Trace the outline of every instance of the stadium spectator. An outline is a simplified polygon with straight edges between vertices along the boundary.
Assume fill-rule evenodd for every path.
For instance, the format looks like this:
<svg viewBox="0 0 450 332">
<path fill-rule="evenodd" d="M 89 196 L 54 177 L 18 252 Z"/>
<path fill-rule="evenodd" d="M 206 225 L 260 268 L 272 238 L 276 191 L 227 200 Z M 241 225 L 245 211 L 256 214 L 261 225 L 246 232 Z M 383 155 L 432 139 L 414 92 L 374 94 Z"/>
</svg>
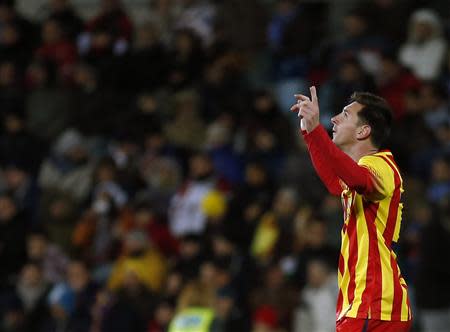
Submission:
<svg viewBox="0 0 450 332">
<path fill-rule="evenodd" d="M 392 107 L 394 111 L 394 117 L 398 120 L 405 114 L 405 106 L 406 92 L 416 89 L 419 89 L 420 85 L 420 81 L 410 72 L 397 62 L 397 60 L 393 55 L 383 54 L 381 57 L 381 69 L 376 79 L 376 84 L 377 84 L 380 96 L 386 99 Z"/>
<path fill-rule="evenodd" d="M 260 263 L 264 263 L 273 259 L 279 259 L 289 255 L 293 251 L 294 241 L 294 229 L 293 225 L 295 212 L 298 201 L 298 195 L 296 191 L 291 188 L 286 187 L 279 189 L 275 195 L 272 208 L 261 216 L 255 232 L 251 247 L 251 252 Z"/>
<path fill-rule="evenodd" d="M 71 0 L 49 0 L 49 7 L 48 18 L 59 22 L 65 36 L 66 36 L 72 40 L 75 41 L 78 36 L 81 32 L 83 28 L 83 21 L 77 13 L 72 4 L 71 5 Z"/>
<path fill-rule="evenodd" d="M 6 326 L 13 330 L 34 331 L 38 331 L 42 330 L 49 316 L 49 309 L 47 303 L 47 297 L 50 290 L 50 286 L 43 276 L 41 267 L 38 262 L 28 261 L 22 268 L 16 285 L 10 290 L 4 293 L 1 297 L 1 318 L 2 326 Z"/>
<path fill-rule="evenodd" d="M 444 63 L 445 56 L 447 48 L 447 44 L 445 40 L 442 36 L 442 24 L 438 15 L 433 11 L 429 9 L 419 9 L 413 13 L 410 19 L 409 26 L 408 39 L 406 43 L 402 45 L 399 54 L 399 60 L 404 66 L 410 68 L 417 77 L 423 80 L 433 80 L 437 79 Z"/>
<path fill-rule="evenodd" d="M 206 46 L 212 43 L 213 37 L 214 23 L 217 10 L 213 1 L 205 0 L 182 0 L 179 14 L 174 25 L 176 29 L 182 29 L 191 30 L 202 39 L 202 43 Z"/>
<path fill-rule="evenodd" d="M 298 332 L 310 331 L 313 332 L 331 332 L 335 330 L 335 322 L 333 317 L 335 310 L 335 299 L 338 294 L 338 287 L 335 279 L 330 272 L 328 263 L 319 259 L 310 261 L 307 265 L 307 282 L 301 294 L 300 305 L 295 315 L 293 331 Z"/>
<path fill-rule="evenodd" d="M 59 78 L 65 81 L 69 80 L 73 71 L 73 66 L 77 59 L 77 53 L 75 45 L 64 35 L 64 31 L 59 21 L 53 19 L 49 19 L 43 23 L 42 30 L 42 44 L 37 49 L 35 55 L 36 58 L 41 61 L 47 61 L 56 66 L 58 72 Z"/>
<path fill-rule="evenodd" d="M 63 132 L 75 116 L 72 114 L 74 109 L 71 104 L 71 93 L 59 84 L 56 65 L 52 62 L 35 60 L 28 66 L 25 77 L 27 86 L 30 91 L 26 99 L 25 111 L 26 121 L 26 126 L 32 135 L 36 136 L 46 144 L 53 143 L 54 139 Z"/>
<path fill-rule="evenodd" d="M 421 238 L 420 262 L 417 279 L 417 304 L 420 309 L 419 314 L 419 318 L 423 331 L 436 331 L 445 330 L 449 320 L 450 298 L 450 290 L 446 282 L 450 272 L 448 269 L 449 265 L 447 261 L 447 257 L 440 257 L 439 253 L 447 251 L 450 242 L 449 221 L 449 198 L 448 194 L 435 210 L 432 220 L 425 226 L 421 234 Z"/>
<path fill-rule="evenodd" d="M 18 207 L 13 198 L 9 195 L 1 193 L 0 198 L 0 258 L 2 262 L 0 269 L 0 278 L 2 286 L 6 286 L 9 282 L 13 282 L 13 278 L 19 273 L 20 269 L 24 263 L 26 258 L 25 240 L 26 234 L 26 221 L 24 217 L 20 212 Z"/>
<path fill-rule="evenodd" d="M 129 43 L 132 38 L 133 25 L 120 0 L 101 0 L 100 7 L 98 13 L 89 21 L 86 24 L 86 32 L 80 36 L 79 43 L 79 51 L 83 54 L 87 49 L 92 48 L 96 52 L 102 52 L 104 48 L 106 39 L 111 39 L 109 42 L 114 54 L 122 54 L 129 49 Z M 106 35 L 106 31 L 110 31 L 110 34 Z"/>
<path fill-rule="evenodd" d="M 55 284 L 61 282 L 65 279 L 67 267 L 69 262 L 68 258 L 63 251 L 59 247 L 52 243 L 45 232 L 40 230 L 35 230 L 28 233 L 26 241 L 27 256 L 30 261 L 39 262 L 42 275 L 45 281 L 50 284 Z"/>
<path fill-rule="evenodd" d="M 108 283 L 109 289 L 116 290 L 125 285 L 127 281 L 133 282 L 136 277 L 148 290 L 158 292 L 161 288 L 166 274 L 167 264 L 157 249 L 153 248 L 148 239 L 146 234 L 140 231 L 135 231 L 129 233 L 124 240 L 124 246 L 122 255 L 114 264 Z"/>
<path fill-rule="evenodd" d="M 189 176 L 185 183 L 181 185 L 176 194 L 172 197 L 169 209 L 169 224 L 172 234 L 176 237 L 181 237 L 187 234 L 202 234 L 206 226 L 206 216 L 202 209 L 201 204 L 204 197 L 212 190 L 217 189 L 224 191 L 227 189 L 226 184 L 222 180 L 217 178 L 210 157 L 204 153 L 194 153 L 189 160 Z"/>
</svg>

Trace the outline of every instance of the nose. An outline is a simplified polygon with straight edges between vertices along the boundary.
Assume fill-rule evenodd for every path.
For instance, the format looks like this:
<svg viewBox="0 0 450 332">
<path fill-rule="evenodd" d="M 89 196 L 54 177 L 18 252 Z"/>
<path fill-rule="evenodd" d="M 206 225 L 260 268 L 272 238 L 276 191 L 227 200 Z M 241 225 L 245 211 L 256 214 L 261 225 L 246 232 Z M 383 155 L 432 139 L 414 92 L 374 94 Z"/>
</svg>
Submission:
<svg viewBox="0 0 450 332">
<path fill-rule="evenodd" d="M 337 119 L 338 115 L 334 116 L 331 118 L 331 123 L 334 125 L 338 124 L 337 123 Z"/>
</svg>

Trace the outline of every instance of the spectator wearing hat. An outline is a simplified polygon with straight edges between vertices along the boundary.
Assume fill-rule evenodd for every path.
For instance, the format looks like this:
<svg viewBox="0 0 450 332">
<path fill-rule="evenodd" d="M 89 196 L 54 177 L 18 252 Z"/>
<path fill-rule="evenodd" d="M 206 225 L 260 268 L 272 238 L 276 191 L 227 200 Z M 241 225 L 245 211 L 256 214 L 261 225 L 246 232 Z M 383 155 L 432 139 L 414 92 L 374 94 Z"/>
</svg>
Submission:
<svg viewBox="0 0 450 332">
<path fill-rule="evenodd" d="M 437 13 L 430 9 L 424 8 L 415 11 L 411 16 L 409 22 L 409 28 L 408 39 L 401 47 L 399 54 L 399 60 L 405 67 L 410 68 L 413 73 L 421 80 L 433 80 L 437 79 L 444 63 L 445 56 L 447 48 L 447 44 L 442 34 L 442 23 Z"/>
<path fill-rule="evenodd" d="M 194 0 L 186 0 L 182 1 L 179 15 L 174 23 L 175 29 L 182 29 L 191 30 L 201 38 L 203 44 L 206 46 L 210 45 L 214 38 L 214 26 L 217 10 L 216 6 L 212 1 Z"/>
<path fill-rule="evenodd" d="M 38 181 L 44 196 L 56 192 L 66 195 L 78 202 L 80 202 L 87 198 L 92 185 L 92 174 L 94 170 L 94 164 L 91 162 L 84 136 L 74 129 L 68 129 L 59 136 L 53 147 L 51 156 L 43 161 L 38 177 Z"/>
</svg>

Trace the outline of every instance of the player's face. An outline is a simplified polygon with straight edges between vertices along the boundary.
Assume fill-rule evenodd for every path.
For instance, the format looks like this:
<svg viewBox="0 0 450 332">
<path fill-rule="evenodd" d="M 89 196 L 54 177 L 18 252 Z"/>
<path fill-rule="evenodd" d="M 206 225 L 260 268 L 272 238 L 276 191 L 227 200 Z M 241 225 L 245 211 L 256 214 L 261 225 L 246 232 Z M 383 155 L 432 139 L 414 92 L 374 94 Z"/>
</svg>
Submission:
<svg viewBox="0 0 450 332">
<path fill-rule="evenodd" d="M 362 105 L 356 102 L 352 102 L 352 103 L 344 107 L 341 113 L 338 114 L 331 119 L 333 126 L 333 141 L 336 145 L 342 149 L 352 145 L 357 142 L 357 131 L 359 127 L 359 122 L 358 113 L 363 107 Z"/>
</svg>

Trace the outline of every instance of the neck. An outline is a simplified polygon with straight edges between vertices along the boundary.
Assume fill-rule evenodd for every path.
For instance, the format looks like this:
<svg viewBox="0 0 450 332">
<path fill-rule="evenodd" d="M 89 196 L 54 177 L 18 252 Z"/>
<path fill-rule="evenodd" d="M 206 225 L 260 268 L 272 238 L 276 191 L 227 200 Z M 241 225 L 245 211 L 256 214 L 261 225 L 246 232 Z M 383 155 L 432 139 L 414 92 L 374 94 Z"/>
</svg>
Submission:
<svg viewBox="0 0 450 332">
<path fill-rule="evenodd" d="M 348 155 L 356 162 L 357 162 L 364 156 L 368 155 L 373 154 L 379 151 L 380 150 L 371 144 L 355 144 L 353 145 L 340 147 L 342 151 Z"/>
</svg>

